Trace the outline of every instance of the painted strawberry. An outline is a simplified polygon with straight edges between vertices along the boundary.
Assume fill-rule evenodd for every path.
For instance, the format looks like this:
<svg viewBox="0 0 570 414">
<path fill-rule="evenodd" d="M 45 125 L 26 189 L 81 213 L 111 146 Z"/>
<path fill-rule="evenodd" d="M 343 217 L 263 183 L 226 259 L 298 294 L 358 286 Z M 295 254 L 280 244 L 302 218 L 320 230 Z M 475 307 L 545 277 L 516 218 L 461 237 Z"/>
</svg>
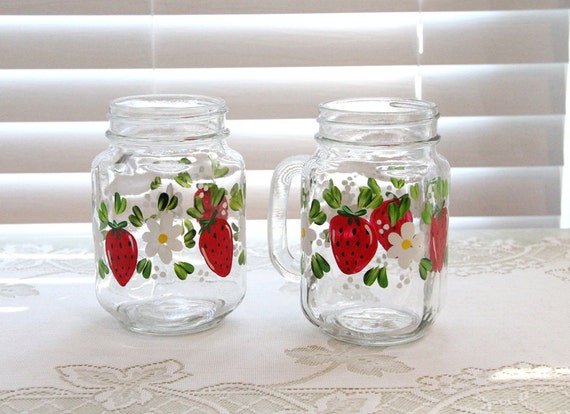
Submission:
<svg viewBox="0 0 570 414">
<path fill-rule="evenodd" d="M 448 224 L 448 211 L 447 207 L 444 207 L 433 214 L 430 227 L 430 256 L 432 263 L 432 270 L 438 272 L 442 269 L 444 264 L 447 244 Z"/>
<path fill-rule="evenodd" d="M 386 251 L 390 250 L 391 244 L 387 237 L 392 233 L 401 234 L 401 228 L 404 223 L 413 221 L 413 217 L 410 211 L 410 201 L 409 196 L 405 195 L 400 198 L 395 198 L 386 200 L 372 212 L 370 219 L 371 224 L 374 229 L 376 238 Z"/>
<path fill-rule="evenodd" d="M 226 277 L 230 272 L 232 267 L 233 253 L 233 243 L 232 230 L 227 220 L 217 217 L 217 210 L 215 210 L 209 219 L 200 221 L 201 227 L 199 239 L 199 249 L 206 262 L 207 265 L 213 272 L 222 277 Z"/>
<path fill-rule="evenodd" d="M 112 228 L 108 231 L 105 240 L 105 248 L 107 260 L 110 268 L 119 285 L 124 287 L 130 280 L 136 268 L 137 263 L 138 251 L 137 243 L 135 237 L 121 226 L 122 224 L 126 225 L 126 221 L 117 225 L 109 223 Z"/>
<path fill-rule="evenodd" d="M 228 203 L 226 195 L 226 191 L 224 188 L 220 188 L 215 184 L 207 184 L 197 190 L 194 196 L 194 209 L 189 209 L 188 213 L 195 218 L 202 220 L 210 220 L 214 212 L 217 211 L 217 215 L 222 218 L 226 218 L 228 215 Z"/>
<path fill-rule="evenodd" d="M 365 208 L 355 212 L 351 211 L 349 207 L 343 206 L 341 210 L 337 210 L 338 214 L 331 219 L 329 229 L 330 240 L 334 258 L 340 270 L 346 274 L 354 274 L 359 272 L 370 263 L 376 252 L 378 244 L 371 225 L 369 221 L 362 217 L 366 212 Z"/>
</svg>

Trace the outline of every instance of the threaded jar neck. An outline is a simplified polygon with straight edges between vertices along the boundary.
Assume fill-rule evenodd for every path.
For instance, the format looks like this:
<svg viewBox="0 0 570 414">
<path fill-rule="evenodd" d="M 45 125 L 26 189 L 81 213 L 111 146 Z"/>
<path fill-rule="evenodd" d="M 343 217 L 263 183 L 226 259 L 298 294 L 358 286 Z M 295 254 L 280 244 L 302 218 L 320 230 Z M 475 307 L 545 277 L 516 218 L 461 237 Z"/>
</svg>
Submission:
<svg viewBox="0 0 570 414">
<path fill-rule="evenodd" d="M 110 102 L 108 117 L 110 123 L 107 137 L 112 140 L 121 139 L 144 141 L 183 141 L 229 135 L 225 125 L 225 116 L 227 109 L 224 99 L 195 95 L 141 95 L 119 98 Z"/>
<path fill-rule="evenodd" d="M 317 119 L 320 125 L 319 131 L 316 136 L 316 140 L 328 140 L 356 145 L 375 146 L 382 146 L 405 145 L 427 141 L 437 140 L 437 121 L 439 114 L 437 106 L 433 103 L 427 101 L 412 99 L 388 98 L 357 98 L 353 99 L 337 100 L 324 103 L 319 106 L 319 115 Z"/>
</svg>

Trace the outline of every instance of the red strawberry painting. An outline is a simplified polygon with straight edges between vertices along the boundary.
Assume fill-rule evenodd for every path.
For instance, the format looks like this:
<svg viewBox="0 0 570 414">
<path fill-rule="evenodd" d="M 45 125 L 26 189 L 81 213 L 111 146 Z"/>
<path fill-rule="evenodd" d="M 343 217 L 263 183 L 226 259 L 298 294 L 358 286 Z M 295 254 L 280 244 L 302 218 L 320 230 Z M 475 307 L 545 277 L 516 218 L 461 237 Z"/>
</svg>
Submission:
<svg viewBox="0 0 570 414">
<path fill-rule="evenodd" d="M 208 267 L 218 276 L 225 277 L 230 273 L 232 267 L 233 253 L 233 238 L 231 226 L 225 219 L 217 217 L 217 211 L 214 211 L 209 219 L 200 221 L 201 227 L 199 239 L 199 250 L 205 260 Z"/>
<path fill-rule="evenodd" d="M 359 272 L 370 263 L 376 252 L 378 245 L 373 229 L 369 221 L 362 217 L 366 212 L 365 208 L 356 212 L 351 211 L 347 206 L 343 206 L 341 210 L 338 210 L 338 214 L 331 219 L 329 228 L 329 232 L 332 251 L 336 262 L 340 270 L 346 274 L 354 274 Z"/>
<path fill-rule="evenodd" d="M 432 263 L 432 270 L 438 272 L 442 270 L 445 260 L 445 256 L 447 243 L 448 223 L 448 209 L 444 207 L 440 210 L 435 212 L 432 217 L 430 228 L 430 247 L 429 245 L 430 256 Z"/>
<path fill-rule="evenodd" d="M 110 268 L 119 285 L 124 287 L 130 280 L 136 268 L 137 263 L 138 251 L 137 243 L 135 237 L 125 229 L 120 227 L 115 227 L 108 231 L 105 240 L 105 248 L 107 260 Z"/>
<path fill-rule="evenodd" d="M 194 196 L 194 208 L 189 209 L 188 214 L 197 219 L 202 220 L 210 220 L 214 212 L 216 211 L 219 218 L 226 218 L 228 215 L 228 206 L 229 206 L 226 195 L 226 191 L 224 188 L 220 188 L 215 184 L 209 184 L 197 190 Z"/>
<path fill-rule="evenodd" d="M 411 212 L 409 209 L 410 205 L 410 201 L 409 197 L 405 196 L 399 199 L 397 198 L 386 200 L 372 212 L 370 219 L 371 224 L 374 229 L 376 238 L 386 251 L 390 250 L 391 244 L 388 239 L 388 236 L 392 233 L 396 232 L 397 234 L 401 234 L 401 228 L 404 223 L 413 221 L 413 217 Z"/>
</svg>

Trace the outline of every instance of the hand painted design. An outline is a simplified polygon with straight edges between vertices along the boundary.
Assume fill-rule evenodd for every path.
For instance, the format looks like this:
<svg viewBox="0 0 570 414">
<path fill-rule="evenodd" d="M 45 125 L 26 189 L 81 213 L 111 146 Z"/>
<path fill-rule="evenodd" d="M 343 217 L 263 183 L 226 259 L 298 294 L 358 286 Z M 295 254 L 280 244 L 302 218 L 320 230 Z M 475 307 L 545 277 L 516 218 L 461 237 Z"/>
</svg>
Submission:
<svg viewBox="0 0 570 414">
<path fill-rule="evenodd" d="M 178 239 L 182 230 L 182 225 L 173 225 L 173 215 L 167 212 L 162 214 L 156 219 L 149 218 L 146 222 L 148 232 L 143 233 L 142 238 L 146 243 L 145 254 L 149 257 L 153 257 L 157 255 L 163 263 L 168 264 L 172 262 L 172 251 L 180 252 L 183 248 L 183 243 Z"/>
<path fill-rule="evenodd" d="M 402 225 L 401 231 L 396 232 L 394 231 L 389 234 L 388 240 L 391 246 L 387 252 L 387 257 L 398 259 L 398 263 L 401 268 L 408 268 L 412 261 L 417 262 L 421 260 L 423 252 L 423 234 L 420 232 L 415 234 L 415 228 L 413 222 L 407 222 Z"/>
<path fill-rule="evenodd" d="M 113 275 L 120 286 L 125 286 L 131 278 L 136 268 L 138 255 L 138 246 L 135 237 L 128 231 L 125 228 L 128 224 L 125 220 L 118 223 L 114 220 L 110 221 L 106 204 L 102 202 L 98 211 L 98 215 L 100 222 L 100 227 L 102 230 L 110 227 L 105 236 L 105 253 L 107 260 L 107 265 L 101 258 L 98 262 L 98 272 L 103 279 L 110 271 Z M 127 200 L 118 193 L 114 194 L 114 211 L 116 215 L 120 215 L 126 210 L 127 204 Z"/>
<path fill-rule="evenodd" d="M 136 271 L 145 279 L 167 277 L 168 269 L 180 280 L 185 280 L 196 270 L 196 264 L 182 258 L 184 251 L 198 247 L 206 266 L 218 276 L 225 277 L 231 273 L 234 254 L 240 267 L 246 264 L 245 249 L 240 237 L 240 227 L 235 223 L 230 223 L 230 211 L 239 213 L 244 209 L 245 185 L 235 184 L 229 191 L 212 180 L 225 177 L 230 169 L 210 160 L 212 167 L 210 182 L 195 181 L 187 171 L 180 172 L 169 179 L 157 176 L 149 184 L 150 193 L 143 204 L 131 205 L 118 191 L 114 195 L 111 220 L 107 204 L 103 201 L 97 210 L 100 230 L 103 236 L 105 256 L 97 258 L 98 275 L 103 279 L 111 272 L 120 286 L 126 286 Z M 184 157 L 179 163 L 189 165 L 194 161 Z M 184 199 L 191 200 L 191 207 L 184 206 Z M 144 249 L 143 257 L 139 257 L 139 246 Z"/>
<path fill-rule="evenodd" d="M 404 223 L 408 223 L 413 221 L 413 217 L 410 208 L 410 200 L 409 196 L 405 195 L 400 198 L 395 198 L 386 200 L 372 212 L 370 220 L 376 234 L 378 241 L 387 252 L 393 245 L 388 238 L 393 234 L 400 235 L 402 227 Z"/>
<path fill-rule="evenodd" d="M 199 239 L 199 249 L 207 265 L 213 272 L 222 277 L 226 277 L 231 271 L 233 255 L 233 248 L 232 229 L 228 222 L 222 218 L 217 218 L 217 209 L 208 220 L 202 220 L 200 223 L 201 227 Z"/>
<path fill-rule="evenodd" d="M 392 259 L 403 270 L 415 265 L 421 279 L 426 280 L 430 272 L 440 272 L 443 268 L 446 258 L 448 211 L 445 205 L 448 195 L 448 183 L 439 177 L 427 183 L 424 194 L 420 194 L 421 188 L 419 183 L 407 184 L 404 178 L 393 178 L 383 187 L 373 178 L 368 178 L 365 186 L 346 185 L 343 193 L 331 179 L 320 197 L 305 201 L 305 207 L 308 211 L 302 227 L 303 251 L 310 263 L 313 276 L 319 279 L 332 270 L 325 254 L 314 251 L 312 247 L 315 239 L 306 235 L 316 234 L 318 228 L 330 244 L 334 261 L 341 272 L 348 275 L 364 272 L 363 283 L 367 286 L 372 286 L 376 283 L 383 288 L 388 288 L 388 275 Z M 421 218 L 414 223 L 414 211 Z M 316 243 L 322 247 L 320 238 Z M 381 246 L 381 257 L 377 252 Z"/>
<path fill-rule="evenodd" d="M 448 217 L 448 211 L 446 207 L 443 207 L 440 211 L 436 212 L 432 217 L 430 231 L 430 255 L 433 265 L 433 270 L 437 272 L 441 271 L 446 260 L 447 252 Z"/>
<path fill-rule="evenodd" d="M 353 213 L 348 206 L 343 206 L 334 217 L 330 220 L 329 230 L 331 245 L 335 260 L 340 270 L 346 274 L 354 274 L 359 272 L 370 263 L 376 252 L 378 244 L 371 225 L 369 221 L 362 217 L 366 212 L 365 208 Z"/>
<path fill-rule="evenodd" d="M 245 206 L 243 201 L 245 189 L 236 184 L 232 188 L 229 193 L 224 189 L 218 187 L 215 183 L 199 186 L 194 198 L 194 205 L 187 210 L 187 214 L 198 221 L 200 226 L 199 235 L 199 250 L 208 268 L 221 277 L 227 277 L 231 271 L 234 253 L 234 239 L 239 241 L 239 227 L 234 224 L 230 225 L 226 219 L 229 214 L 229 208 L 233 211 L 240 211 Z M 246 261 L 245 250 L 241 249 L 238 253 L 238 265 L 245 265 Z"/>
</svg>

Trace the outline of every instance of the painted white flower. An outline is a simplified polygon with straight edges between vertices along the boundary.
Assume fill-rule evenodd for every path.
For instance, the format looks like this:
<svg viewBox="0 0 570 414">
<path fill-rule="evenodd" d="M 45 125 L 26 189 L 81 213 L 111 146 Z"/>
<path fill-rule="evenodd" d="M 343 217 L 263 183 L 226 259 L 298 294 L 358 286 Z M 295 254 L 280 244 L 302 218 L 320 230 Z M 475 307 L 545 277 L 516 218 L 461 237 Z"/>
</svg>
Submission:
<svg viewBox="0 0 570 414">
<path fill-rule="evenodd" d="M 315 230 L 311 229 L 309 226 L 308 220 L 304 219 L 302 224 L 301 231 L 301 243 L 302 249 L 304 254 L 309 257 L 312 253 L 312 242 L 316 240 L 317 236 Z"/>
<path fill-rule="evenodd" d="M 423 233 L 419 232 L 415 235 L 415 227 L 413 222 L 405 222 L 401 228 L 401 235 L 395 232 L 389 234 L 388 239 L 392 246 L 387 253 L 387 257 L 392 258 L 397 258 L 399 266 L 405 269 L 409 267 L 412 261 L 421 261 L 423 250 Z"/>
<path fill-rule="evenodd" d="M 162 262 L 168 265 L 172 260 L 172 251 L 181 251 L 183 247 L 182 243 L 178 238 L 181 234 L 182 229 L 180 225 L 173 225 L 173 215 L 167 212 L 162 214 L 158 220 L 150 219 L 146 222 L 149 231 L 143 234 L 142 239 L 147 243 L 145 249 L 146 255 L 150 257 L 158 254 Z"/>
</svg>

